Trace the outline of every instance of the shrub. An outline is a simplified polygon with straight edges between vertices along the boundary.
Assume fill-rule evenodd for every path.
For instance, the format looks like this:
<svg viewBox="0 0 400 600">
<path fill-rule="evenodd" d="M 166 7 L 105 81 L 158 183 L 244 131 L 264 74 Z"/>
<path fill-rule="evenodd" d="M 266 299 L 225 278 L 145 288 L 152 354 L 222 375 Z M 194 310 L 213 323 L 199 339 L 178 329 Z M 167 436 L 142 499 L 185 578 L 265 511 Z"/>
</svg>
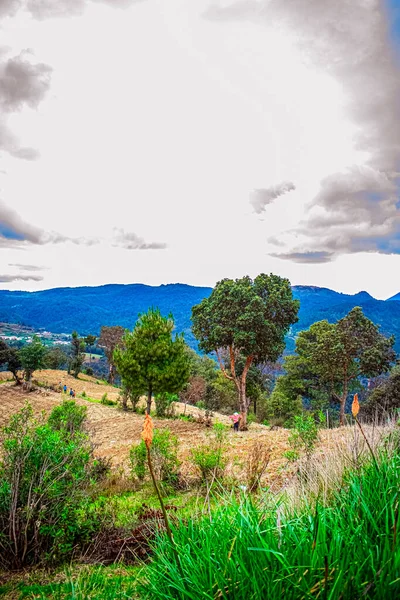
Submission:
<svg viewBox="0 0 400 600">
<path fill-rule="evenodd" d="M 116 402 L 112 400 L 108 399 L 108 397 L 107 393 L 104 393 L 101 398 L 100 403 L 104 405 L 111 406 L 117 405 L 116 404 Z"/>
<path fill-rule="evenodd" d="M 212 480 L 222 478 L 227 462 L 225 455 L 226 441 L 226 429 L 224 425 L 220 423 L 216 423 L 213 427 L 213 437 L 210 436 L 209 442 L 201 445 L 191 450 L 191 460 L 200 471 L 202 480 L 205 482 Z"/>
<path fill-rule="evenodd" d="M 303 413 L 294 417 L 294 426 L 293 430 L 289 436 L 288 441 L 293 451 L 298 453 L 300 450 L 304 451 L 307 457 L 310 457 L 315 447 L 315 445 L 318 439 L 318 427 L 312 415 Z"/>
<path fill-rule="evenodd" d="M 85 489 L 90 480 L 91 447 L 87 436 L 78 430 L 80 426 L 75 418 L 68 418 L 76 414 L 71 406 L 60 411 L 53 411 L 48 423 L 35 421 L 31 407 L 27 404 L 21 411 L 12 416 L 7 427 L 3 429 L 0 470 L 0 565 L 7 568 L 16 568 L 46 560 L 55 561 L 70 554 L 75 543 L 90 532 L 92 525 L 78 524 L 77 514 L 85 498 Z M 65 435 L 72 423 L 73 435 Z M 70 416 L 63 419 L 63 410 Z"/>
<path fill-rule="evenodd" d="M 168 430 L 159 430 L 155 429 L 151 449 L 151 454 L 155 476 L 160 481 L 173 484 L 178 480 L 178 476 L 179 462 L 177 457 L 178 443 L 178 438 Z M 130 460 L 132 470 L 139 479 L 143 480 L 147 471 L 147 453 L 145 444 L 142 439 L 140 443 L 132 447 L 130 451 Z"/>
<path fill-rule="evenodd" d="M 155 396 L 156 414 L 157 417 L 167 417 L 172 418 L 174 414 L 174 402 L 178 401 L 179 397 L 175 394 L 167 393 L 160 393 Z"/>
<path fill-rule="evenodd" d="M 82 398 L 86 398 L 87 395 L 85 389 L 81 394 Z"/>
<path fill-rule="evenodd" d="M 89 376 L 93 376 L 94 374 L 94 372 L 92 368 L 91 367 L 87 367 L 85 370 L 85 374 Z"/>
<path fill-rule="evenodd" d="M 55 407 L 52 411 L 48 419 L 48 425 L 55 430 L 67 433 L 71 435 L 82 431 L 84 421 L 86 420 L 87 408 L 83 406 L 78 406 L 74 400 L 64 400 L 61 405 Z"/>
</svg>

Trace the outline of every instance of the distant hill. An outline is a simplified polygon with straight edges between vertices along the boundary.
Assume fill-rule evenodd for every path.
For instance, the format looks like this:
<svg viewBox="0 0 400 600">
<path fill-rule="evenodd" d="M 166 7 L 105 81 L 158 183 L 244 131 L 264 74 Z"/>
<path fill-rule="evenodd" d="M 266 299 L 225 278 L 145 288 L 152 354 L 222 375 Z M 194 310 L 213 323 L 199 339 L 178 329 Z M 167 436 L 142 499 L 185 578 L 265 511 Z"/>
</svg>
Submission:
<svg viewBox="0 0 400 600">
<path fill-rule="evenodd" d="M 147 311 L 150 306 L 158 307 L 163 315 L 174 314 L 177 332 L 183 332 L 188 343 L 194 347 L 196 343 L 191 331 L 191 308 L 212 292 L 210 287 L 198 287 L 182 284 L 170 284 L 158 286 L 149 286 L 141 284 L 112 284 L 96 287 L 58 288 L 36 292 L 21 292 L 0 290 L 0 322 L 15 323 L 39 329 L 43 328 L 54 333 L 69 333 L 75 329 L 82 335 L 90 333 L 98 334 L 101 326 L 118 324 L 128 328 L 133 327 L 139 314 Z M 381 326 L 381 331 L 387 335 L 394 334 L 396 338 L 396 350 L 400 351 L 400 293 L 387 301 L 377 300 L 364 291 L 354 295 L 342 294 L 329 289 L 312 286 L 293 286 L 293 295 L 300 300 L 300 320 L 292 329 L 288 337 L 287 351 L 293 351 L 295 335 L 301 330 L 307 328 L 314 322 L 324 319 L 333 322 L 342 317 L 355 306 L 361 306 L 366 316 Z"/>
</svg>

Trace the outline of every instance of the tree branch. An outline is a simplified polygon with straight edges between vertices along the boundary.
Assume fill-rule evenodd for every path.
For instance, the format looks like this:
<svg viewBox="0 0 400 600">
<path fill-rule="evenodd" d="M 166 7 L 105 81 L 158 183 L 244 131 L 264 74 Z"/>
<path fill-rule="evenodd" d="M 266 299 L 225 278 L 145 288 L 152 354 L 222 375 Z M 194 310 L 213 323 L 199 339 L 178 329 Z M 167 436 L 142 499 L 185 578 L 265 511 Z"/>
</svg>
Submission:
<svg viewBox="0 0 400 600">
<path fill-rule="evenodd" d="M 226 378 L 234 381 L 234 377 L 230 376 L 227 372 L 224 365 L 222 360 L 219 354 L 218 350 L 215 350 L 217 357 L 218 362 L 221 370 L 223 374 Z"/>
</svg>

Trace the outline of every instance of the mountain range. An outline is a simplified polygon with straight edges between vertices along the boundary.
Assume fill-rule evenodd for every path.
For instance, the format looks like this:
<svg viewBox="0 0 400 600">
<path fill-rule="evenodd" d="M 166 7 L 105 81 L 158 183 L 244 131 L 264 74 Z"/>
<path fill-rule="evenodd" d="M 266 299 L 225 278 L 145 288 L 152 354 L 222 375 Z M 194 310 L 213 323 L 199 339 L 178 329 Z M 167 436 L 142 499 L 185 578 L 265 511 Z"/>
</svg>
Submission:
<svg viewBox="0 0 400 600">
<path fill-rule="evenodd" d="M 191 308 L 211 293 L 212 288 L 192 286 L 178 283 L 155 286 L 140 284 L 112 284 L 95 287 L 57 288 L 34 292 L 0 290 L 0 322 L 16 323 L 57 333 L 69 333 L 76 329 L 82 336 L 89 333 L 98 334 L 102 325 L 120 325 L 131 329 L 140 313 L 146 312 L 149 307 L 158 307 L 163 315 L 173 314 L 177 332 L 184 332 L 186 341 L 195 348 L 196 342 L 191 331 Z M 346 314 L 355 306 L 361 306 L 365 315 L 381 327 L 382 334 L 396 336 L 396 350 L 400 353 L 400 293 L 385 301 L 376 299 L 364 291 L 351 295 L 339 293 L 330 289 L 312 286 L 293 286 L 293 296 L 300 300 L 299 321 L 292 328 L 287 341 L 287 351 L 293 351 L 295 337 L 298 332 L 309 327 L 314 322 L 325 319 L 332 323 Z"/>
</svg>

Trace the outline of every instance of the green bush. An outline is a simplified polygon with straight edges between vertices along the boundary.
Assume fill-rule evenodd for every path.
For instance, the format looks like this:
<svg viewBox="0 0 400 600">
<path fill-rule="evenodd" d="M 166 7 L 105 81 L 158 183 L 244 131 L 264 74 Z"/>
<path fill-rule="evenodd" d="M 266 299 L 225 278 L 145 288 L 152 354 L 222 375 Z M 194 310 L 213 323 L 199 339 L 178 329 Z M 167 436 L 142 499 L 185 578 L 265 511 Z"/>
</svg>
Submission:
<svg viewBox="0 0 400 600">
<path fill-rule="evenodd" d="M 104 393 L 101 398 L 100 403 L 104 405 L 111 406 L 117 405 L 115 404 L 117 403 L 112 400 L 108 399 L 108 397 L 107 393 Z"/>
<path fill-rule="evenodd" d="M 7 568 L 19 568 L 45 560 L 54 561 L 69 555 L 77 541 L 90 533 L 91 524 L 78 523 L 76 516 L 86 497 L 85 490 L 90 482 L 91 446 L 87 436 L 80 431 L 81 423 L 74 408 L 64 403 L 59 411 L 54 410 L 48 423 L 34 420 L 32 408 L 28 405 L 11 417 L 8 426 L 3 429 L 1 442 L 0 481 L 0 566 Z M 72 430 L 74 435 L 65 435 Z"/>
<path fill-rule="evenodd" d="M 167 429 L 163 430 L 155 429 L 151 449 L 151 454 L 154 472 L 157 479 L 162 482 L 174 484 L 178 480 L 179 474 L 179 462 L 177 457 L 178 445 L 178 438 Z M 142 481 L 147 473 L 147 451 L 143 439 L 140 443 L 133 446 L 130 451 L 130 460 L 133 473 Z"/>
<path fill-rule="evenodd" d="M 195 466 L 200 470 L 202 481 L 207 482 L 211 479 L 220 479 L 223 475 L 226 466 L 227 460 L 225 456 L 226 442 L 226 427 L 220 423 L 215 423 L 212 430 L 213 434 L 209 436 L 208 443 L 200 445 L 190 451 L 191 459 Z"/>
<path fill-rule="evenodd" d="M 64 432 L 72 435 L 82 431 L 84 421 L 86 420 L 87 408 L 83 406 L 78 406 L 74 400 L 63 400 L 62 404 L 53 409 L 48 419 L 48 425 L 55 430 Z"/>
<path fill-rule="evenodd" d="M 165 417 L 172 418 L 174 415 L 174 402 L 179 400 L 178 396 L 175 394 L 165 392 L 155 395 L 156 415 L 158 417 Z"/>
<path fill-rule="evenodd" d="M 293 430 L 290 434 L 288 440 L 289 444 L 294 452 L 304 451 L 307 457 L 311 456 L 312 452 L 314 451 L 315 445 L 318 440 L 318 427 L 312 415 L 303 413 L 300 415 L 295 416 L 293 421 L 294 425 Z"/>
</svg>

